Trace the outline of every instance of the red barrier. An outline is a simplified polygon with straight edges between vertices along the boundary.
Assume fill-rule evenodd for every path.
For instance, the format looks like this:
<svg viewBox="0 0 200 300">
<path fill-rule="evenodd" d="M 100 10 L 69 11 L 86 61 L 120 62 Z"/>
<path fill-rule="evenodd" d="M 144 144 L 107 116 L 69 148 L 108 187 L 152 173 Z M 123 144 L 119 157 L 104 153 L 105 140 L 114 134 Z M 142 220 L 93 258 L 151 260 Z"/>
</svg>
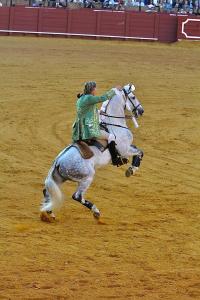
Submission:
<svg viewBox="0 0 200 300">
<path fill-rule="evenodd" d="M 179 39 L 186 38 L 200 38 L 200 18 L 180 16 L 165 14 L 125 11 L 117 11 L 84 9 L 70 10 L 66 9 L 19 7 L 14 7 L 8 8 L 6 7 L 0 8 L 0 33 L 18 33 L 51 34 L 73 36 L 73 35 L 106 38 L 104 37 L 130 39 L 140 39 L 157 40 L 163 42 L 173 42 L 177 40 L 177 34 Z"/>
<path fill-rule="evenodd" d="M 108 35 L 108 32 L 110 36 L 124 36 L 125 34 L 124 30 L 125 26 L 125 12 L 119 11 L 114 12 L 107 10 L 109 11 L 98 11 L 96 12 L 97 16 L 97 34 L 100 35 Z"/>
<path fill-rule="evenodd" d="M 127 17 L 126 22 L 127 20 L 126 29 L 126 35 L 131 36 L 129 37 L 147 38 L 152 39 L 156 38 L 157 40 L 157 36 L 155 36 L 155 20 L 156 16 L 155 14 L 151 14 L 136 12 L 127 12 Z"/>
<path fill-rule="evenodd" d="M 5 30 L 3 29 L 8 30 L 9 28 L 10 12 L 10 8 L 6 7 L 2 7 L 1 9 L 0 7 L 0 30 Z"/>
<path fill-rule="evenodd" d="M 18 31 L 22 30 L 31 31 L 37 31 L 38 25 L 38 9 L 21 7 L 19 6 L 15 6 L 17 7 L 11 7 L 10 10 L 10 22 L 9 26 L 10 30 L 14 30 Z"/>
<path fill-rule="evenodd" d="M 88 34 L 95 35 L 96 33 L 96 12 L 92 10 L 88 9 L 81 9 L 77 10 L 76 9 L 72 10 L 68 10 L 68 17 L 69 19 L 68 24 L 68 29 L 67 27 L 66 33 Z"/>
<path fill-rule="evenodd" d="M 51 8 L 53 9 L 44 8 L 42 9 L 38 9 L 38 27 L 37 31 L 40 32 L 47 32 L 62 33 L 66 33 L 67 28 L 68 24 L 68 17 L 67 10 L 61 9 L 57 9 Z"/>
<path fill-rule="evenodd" d="M 177 36 L 179 40 L 181 39 L 196 40 L 200 40 L 200 17 L 188 16 L 178 16 L 178 25 Z"/>
<path fill-rule="evenodd" d="M 158 40 L 162 42 L 175 42 L 177 39 L 177 17 L 176 15 L 164 14 L 160 14 L 159 16 L 158 14 L 159 19 L 157 27 L 158 29 Z"/>
</svg>

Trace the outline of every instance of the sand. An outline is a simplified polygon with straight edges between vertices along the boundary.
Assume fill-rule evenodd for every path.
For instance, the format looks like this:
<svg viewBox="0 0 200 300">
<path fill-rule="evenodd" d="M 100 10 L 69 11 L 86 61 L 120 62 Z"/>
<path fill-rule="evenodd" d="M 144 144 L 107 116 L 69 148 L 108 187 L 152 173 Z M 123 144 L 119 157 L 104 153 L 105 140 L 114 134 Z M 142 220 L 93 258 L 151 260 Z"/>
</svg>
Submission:
<svg viewBox="0 0 200 300">
<path fill-rule="evenodd" d="M 135 42 L 83 40 L 55 38 L 12 37 L 0 37 L 0 118 L 1 122 L 0 139 L 0 209 L 1 213 L 0 256 L 0 299 L 73 299 L 94 300 L 98 299 L 167 300 L 200 300 L 200 164 L 200 44 L 193 42 L 185 42 L 170 44 Z M 140 170 L 134 177 L 126 178 L 124 174 L 126 167 L 117 168 L 110 165 L 103 169 L 97 171 L 95 179 L 86 197 L 101 209 L 103 225 L 98 224 L 89 211 L 71 198 L 76 186 L 74 182 L 63 185 L 66 198 L 63 208 L 56 213 L 57 221 L 53 224 L 42 223 L 39 218 L 39 208 L 42 197 L 43 183 L 53 160 L 60 150 L 71 142 L 71 126 L 75 116 L 75 106 L 76 94 L 82 90 L 83 83 L 88 80 L 97 80 L 99 94 L 116 85 L 132 82 L 136 85 L 136 93 L 145 110 L 145 114 L 139 121 L 140 127 L 136 130 L 130 122 L 133 131 L 135 144 L 143 150 L 145 154 Z"/>
</svg>

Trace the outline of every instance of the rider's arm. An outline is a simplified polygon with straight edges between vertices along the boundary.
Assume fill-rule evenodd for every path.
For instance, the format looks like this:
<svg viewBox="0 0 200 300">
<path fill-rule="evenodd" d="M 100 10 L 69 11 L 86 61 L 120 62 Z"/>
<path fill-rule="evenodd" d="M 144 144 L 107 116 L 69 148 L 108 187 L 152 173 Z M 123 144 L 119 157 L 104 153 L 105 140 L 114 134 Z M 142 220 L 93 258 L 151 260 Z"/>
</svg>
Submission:
<svg viewBox="0 0 200 300">
<path fill-rule="evenodd" d="M 85 105 L 89 105 L 103 102 L 109 99 L 109 100 L 115 95 L 115 91 L 112 89 L 110 90 L 102 95 L 103 96 L 99 96 L 87 95 L 87 97 L 82 101 L 85 102 L 81 104 Z"/>
</svg>

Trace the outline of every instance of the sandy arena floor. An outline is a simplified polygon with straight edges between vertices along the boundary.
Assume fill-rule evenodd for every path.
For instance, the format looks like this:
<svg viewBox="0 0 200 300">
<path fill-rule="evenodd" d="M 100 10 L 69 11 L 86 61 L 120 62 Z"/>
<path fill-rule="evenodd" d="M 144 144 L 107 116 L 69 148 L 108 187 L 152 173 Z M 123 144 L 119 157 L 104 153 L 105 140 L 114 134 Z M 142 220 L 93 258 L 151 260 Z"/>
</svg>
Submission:
<svg viewBox="0 0 200 300">
<path fill-rule="evenodd" d="M 105 300 L 109 299 L 156 300 L 200 300 L 200 128 L 200 45 L 196 43 L 180 43 L 168 45 L 156 43 L 78 40 L 74 39 L 22 37 L 0 37 L 0 117 L 1 123 L 0 142 L 0 207 L 1 215 L 0 254 L 1 258 L 0 271 L 0 299 L 39 299 L 52 300 L 61 299 Z M 97 80 L 100 93 L 117 84 L 123 84 L 131 81 L 136 85 L 137 95 L 145 109 L 145 115 L 140 121 L 140 128 L 135 131 L 135 143 L 144 150 L 145 156 L 140 170 L 135 177 L 127 178 L 123 175 L 126 167 L 118 168 L 109 166 L 97 172 L 95 181 L 87 194 L 87 198 L 92 200 L 102 212 L 102 219 L 106 225 L 98 225 L 87 209 L 70 199 L 75 187 L 74 183 L 65 184 L 64 189 L 67 199 L 63 209 L 57 213 L 57 223 L 48 225 L 39 220 L 39 207 L 42 196 L 43 182 L 54 158 L 63 147 L 70 142 L 71 127 L 75 114 L 75 97 L 86 80 Z"/>
</svg>

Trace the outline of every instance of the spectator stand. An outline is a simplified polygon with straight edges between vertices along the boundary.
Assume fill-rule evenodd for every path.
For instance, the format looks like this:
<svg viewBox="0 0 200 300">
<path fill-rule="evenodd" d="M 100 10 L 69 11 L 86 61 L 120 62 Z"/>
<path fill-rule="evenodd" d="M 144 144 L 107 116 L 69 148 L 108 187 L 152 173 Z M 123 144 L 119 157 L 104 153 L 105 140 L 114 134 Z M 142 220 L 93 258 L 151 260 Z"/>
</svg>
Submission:
<svg viewBox="0 0 200 300">
<path fill-rule="evenodd" d="M 180 14 L 191 14 L 200 15 L 200 0 L 0 0 L 0 7 L 5 6 L 14 6 L 19 5 L 35 7 L 69 8 L 72 9 L 88 8 L 95 9 L 121 10 L 127 10 L 140 11 L 150 13 L 154 13 L 158 12 Z"/>
</svg>

